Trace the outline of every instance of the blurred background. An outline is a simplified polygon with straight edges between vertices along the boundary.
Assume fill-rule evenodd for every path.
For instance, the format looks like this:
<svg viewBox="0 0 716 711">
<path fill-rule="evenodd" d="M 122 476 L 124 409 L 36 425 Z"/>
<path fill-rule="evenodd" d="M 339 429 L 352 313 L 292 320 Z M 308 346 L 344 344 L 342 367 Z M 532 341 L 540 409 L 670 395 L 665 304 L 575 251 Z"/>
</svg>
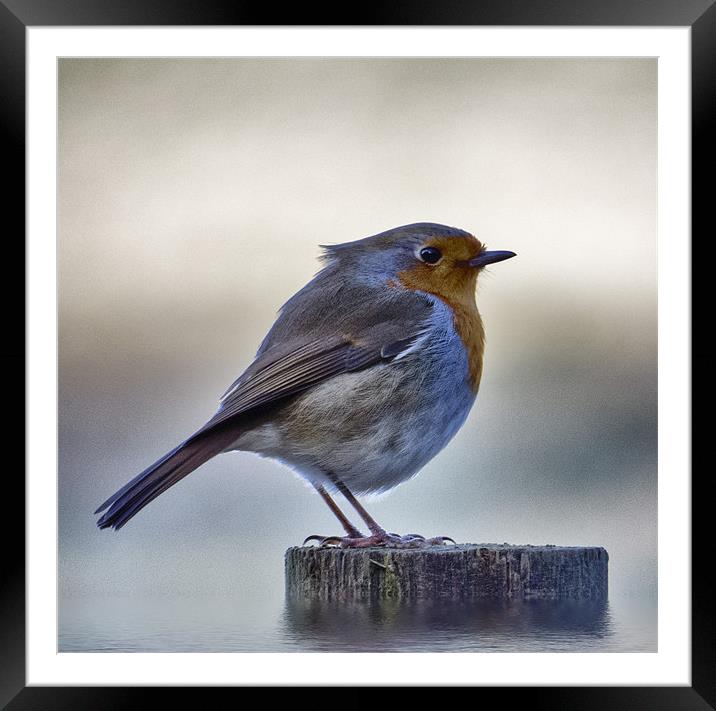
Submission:
<svg viewBox="0 0 716 711">
<path fill-rule="evenodd" d="M 60 650 L 116 649 L 121 635 L 130 649 L 283 649 L 289 633 L 294 649 L 317 648 L 283 608 L 283 552 L 311 533 L 338 533 L 338 524 L 316 493 L 283 465 L 246 453 L 222 454 L 156 500 L 119 533 L 97 530 L 92 512 L 112 492 L 200 426 L 215 412 L 219 395 L 249 363 L 280 306 L 318 270 L 319 245 L 353 240 L 413 221 L 436 221 L 471 231 L 492 249 L 511 249 L 519 255 L 482 276 L 477 298 L 487 331 L 485 370 L 476 406 L 454 441 L 415 478 L 366 505 L 387 529 L 449 535 L 458 541 L 603 546 L 610 552 L 610 602 L 628 599 L 632 614 L 611 613 L 611 649 L 655 649 L 657 560 L 656 59 L 258 59 L 62 59 L 59 64 L 59 538 Z M 223 647 L 213 633 L 231 618 L 236 646 Z M 639 633 L 623 635 L 623 621 L 643 615 Z M 152 632 L 151 644 L 130 633 L 132 623 Z"/>
</svg>

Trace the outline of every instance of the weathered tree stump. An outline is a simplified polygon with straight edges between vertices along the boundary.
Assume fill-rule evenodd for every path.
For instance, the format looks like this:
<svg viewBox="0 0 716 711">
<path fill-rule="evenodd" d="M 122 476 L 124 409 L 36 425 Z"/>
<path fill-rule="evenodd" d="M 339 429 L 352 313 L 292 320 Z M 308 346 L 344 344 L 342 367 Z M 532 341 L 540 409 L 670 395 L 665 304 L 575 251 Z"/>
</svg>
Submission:
<svg viewBox="0 0 716 711">
<path fill-rule="evenodd" d="M 321 548 L 309 546 L 288 548 L 285 559 L 286 589 L 289 597 L 325 600 L 388 599 L 414 600 L 419 599 L 554 599 L 606 600 L 608 593 L 608 553 L 603 547 L 571 547 L 494 544 L 439 545 L 423 549 L 370 548 L 360 549 Z"/>
</svg>

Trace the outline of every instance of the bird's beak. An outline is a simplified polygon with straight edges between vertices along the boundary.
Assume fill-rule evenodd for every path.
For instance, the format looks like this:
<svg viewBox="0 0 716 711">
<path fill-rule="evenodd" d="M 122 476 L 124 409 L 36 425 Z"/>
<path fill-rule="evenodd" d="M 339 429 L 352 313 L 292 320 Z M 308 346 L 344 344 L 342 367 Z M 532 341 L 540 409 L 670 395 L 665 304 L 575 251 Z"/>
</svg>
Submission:
<svg viewBox="0 0 716 711">
<path fill-rule="evenodd" d="M 499 262 L 516 256 L 516 253 L 509 251 L 484 251 L 480 254 L 467 262 L 470 267 L 483 267 L 487 265 Z"/>
</svg>

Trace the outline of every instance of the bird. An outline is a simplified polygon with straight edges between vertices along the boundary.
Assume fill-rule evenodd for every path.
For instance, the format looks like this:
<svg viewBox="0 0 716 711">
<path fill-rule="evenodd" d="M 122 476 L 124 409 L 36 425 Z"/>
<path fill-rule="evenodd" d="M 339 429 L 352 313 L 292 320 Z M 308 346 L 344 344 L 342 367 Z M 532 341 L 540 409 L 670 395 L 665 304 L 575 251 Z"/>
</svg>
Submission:
<svg viewBox="0 0 716 711">
<path fill-rule="evenodd" d="M 230 451 L 247 451 L 279 461 L 294 470 L 316 490 L 339 521 L 346 535 L 310 535 L 302 542 L 341 548 L 430 546 L 455 542 L 447 536 L 400 535 L 378 525 L 356 497 L 385 492 L 414 476 L 447 445 L 465 421 L 475 401 L 482 378 L 485 330 L 476 302 L 477 279 L 487 266 L 517 256 L 513 251 L 491 251 L 472 233 L 442 224 L 423 222 L 401 226 L 358 240 L 322 246 L 321 267 L 317 274 L 284 304 L 250 364 L 220 397 L 217 411 L 202 427 L 118 490 L 96 509 L 98 528 L 119 530 L 156 498 L 214 456 Z M 340 493 L 368 528 L 365 534 L 333 499 Z"/>
</svg>

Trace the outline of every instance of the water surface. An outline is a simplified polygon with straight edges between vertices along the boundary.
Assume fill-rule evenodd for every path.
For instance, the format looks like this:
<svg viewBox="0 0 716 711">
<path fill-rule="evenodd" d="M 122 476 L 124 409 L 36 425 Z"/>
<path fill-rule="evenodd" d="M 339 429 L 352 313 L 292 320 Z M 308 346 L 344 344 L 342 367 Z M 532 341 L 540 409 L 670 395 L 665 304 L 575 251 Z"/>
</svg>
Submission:
<svg viewBox="0 0 716 711">
<path fill-rule="evenodd" d="M 59 652 L 481 652 L 633 652 L 656 651 L 656 599 L 617 597 L 608 602 L 544 601 L 497 602 L 493 601 L 400 603 L 393 601 L 357 603 L 333 603 L 285 600 L 281 594 L 251 600 L 226 597 L 169 598 L 165 597 L 75 597 L 62 599 L 59 630 Z"/>
</svg>

